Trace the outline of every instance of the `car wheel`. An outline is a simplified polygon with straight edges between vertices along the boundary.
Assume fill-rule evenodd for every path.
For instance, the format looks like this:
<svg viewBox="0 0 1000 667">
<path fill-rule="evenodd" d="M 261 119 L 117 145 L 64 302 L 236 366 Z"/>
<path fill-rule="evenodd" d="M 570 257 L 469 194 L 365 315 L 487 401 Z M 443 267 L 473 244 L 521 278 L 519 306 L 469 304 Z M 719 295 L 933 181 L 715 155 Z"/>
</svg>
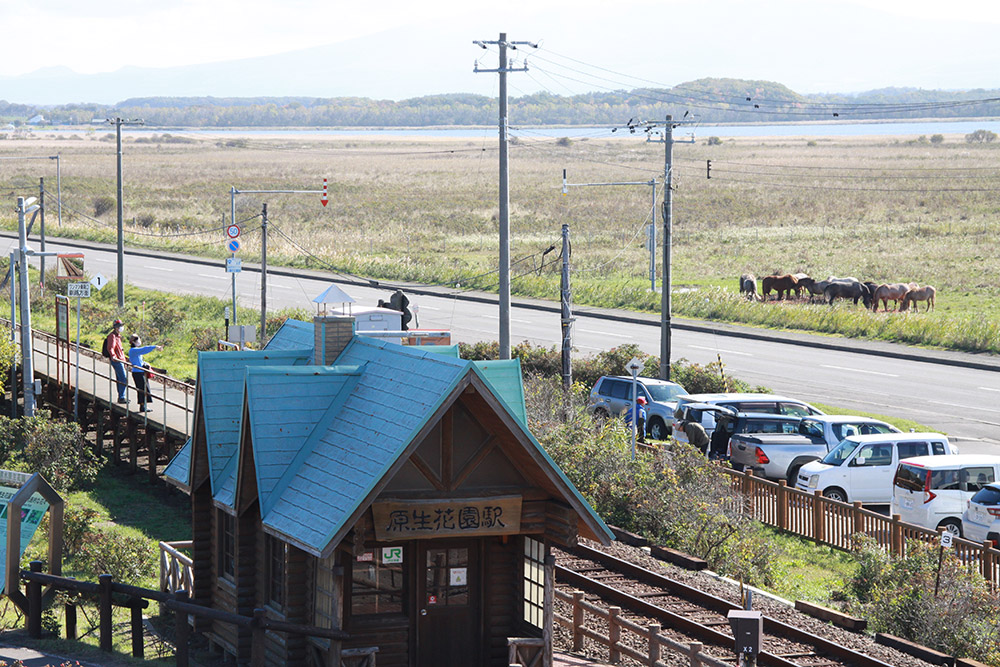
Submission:
<svg viewBox="0 0 1000 667">
<path fill-rule="evenodd" d="M 609 418 L 609 413 L 603 408 L 597 408 L 593 413 L 595 418 L 601 420 L 605 420 Z"/>
<path fill-rule="evenodd" d="M 656 418 L 650 421 L 648 429 L 648 434 L 651 439 L 658 440 L 665 440 L 669 435 L 668 430 L 662 419 Z"/>
<path fill-rule="evenodd" d="M 802 466 L 794 466 L 790 468 L 787 474 L 787 486 L 791 487 L 795 487 L 796 483 L 797 483 L 798 473 L 801 467 Z"/>
<path fill-rule="evenodd" d="M 836 487 L 832 487 L 823 491 L 823 496 L 832 500 L 845 503 L 848 502 L 847 495 L 842 489 Z"/>
<path fill-rule="evenodd" d="M 939 529 L 943 527 L 945 531 L 950 533 L 956 537 L 962 537 L 961 524 L 959 520 L 952 518 L 943 520 L 939 525 Z"/>
</svg>

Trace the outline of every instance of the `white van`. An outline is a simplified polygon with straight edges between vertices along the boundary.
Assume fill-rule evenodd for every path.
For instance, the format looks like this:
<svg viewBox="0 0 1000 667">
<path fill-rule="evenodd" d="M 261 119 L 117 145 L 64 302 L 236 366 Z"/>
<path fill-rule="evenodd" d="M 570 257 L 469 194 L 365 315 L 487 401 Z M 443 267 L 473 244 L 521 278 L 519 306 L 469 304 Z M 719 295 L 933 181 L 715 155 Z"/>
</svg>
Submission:
<svg viewBox="0 0 1000 667">
<path fill-rule="evenodd" d="M 957 536 L 962 536 L 962 515 L 971 497 L 984 486 L 1000 479 L 1000 456 L 986 455 L 947 455 L 917 457 L 902 461 L 897 468 L 893 484 L 893 494 L 890 513 L 899 515 L 903 521 L 931 529 L 942 527 Z"/>
<path fill-rule="evenodd" d="M 947 437 L 939 433 L 891 433 L 889 434 L 857 435 L 846 438 L 822 460 L 807 463 L 800 468 L 796 488 L 810 492 L 820 490 L 826 497 L 844 502 L 858 501 L 874 504 L 889 504 L 893 494 L 893 475 L 900 460 L 921 456 L 936 456 L 959 453 L 949 442 Z"/>
</svg>

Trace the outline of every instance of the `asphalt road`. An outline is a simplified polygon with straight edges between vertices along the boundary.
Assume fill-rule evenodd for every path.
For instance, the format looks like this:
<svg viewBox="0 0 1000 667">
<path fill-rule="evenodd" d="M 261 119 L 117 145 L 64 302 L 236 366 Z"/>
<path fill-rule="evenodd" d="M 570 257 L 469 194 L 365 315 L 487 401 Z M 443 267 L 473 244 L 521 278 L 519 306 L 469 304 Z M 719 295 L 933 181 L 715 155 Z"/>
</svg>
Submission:
<svg viewBox="0 0 1000 667">
<path fill-rule="evenodd" d="M 948 434 L 967 453 L 1000 453 L 1000 359 L 955 353 L 932 353 L 910 347 L 716 325 L 674 318 L 671 356 L 701 363 L 713 362 L 720 355 L 729 373 L 751 383 L 767 386 L 777 393 L 809 401 L 913 419 Z M 230 299 L 231 279 L 222 262 L 143 251 L 126 251 L 125 274 L 128 282 L 144 288 Z M 421 328 L 451 329 L 454 342 L 498 339 L 498 311 L 495 295 L 471 293 L 459 298 L 451 290 L 430 288 L 408 291 Z M 645 352 L 659 355 L 659 327 L 654 317 L 619 311 L 583 308 L 575 310 L 574 346 L 585 355 L 632 341 Z M 268 310 L 289 307 L 315 308 L 311 300 L 333 281 L 319 272 L 278 270 L 268 273 Z M 559 344 L 559 314 L 545 310 L 559 304 L 530 300 L 514 300 L 511 317 L 511 339 L 550 346 Z M 114 247 L 85 243 L 49 243 L 46 250 L 85 252 L 87 272 L 115 279 L 118 267 Z M 260 273 L 245 269 L 236 279 L 238 307 L 258 308 L 260 300 Z M 355 308 L 374 307 L 379 299 L 387 299 L 395 287 L 376 288 L 338 282 L 357 302 Z M 823 348 L 832 343 L 852 351 Z M 5 254 L 17 244 L 6 234 L 9 245 Z M 256 325 L 242 317 L 239 323 Z M 908 359 L 897 358 L 900 354 L 916 357 Z M 970 369 L 967 364 L 987 366 Z"/>
</svg>

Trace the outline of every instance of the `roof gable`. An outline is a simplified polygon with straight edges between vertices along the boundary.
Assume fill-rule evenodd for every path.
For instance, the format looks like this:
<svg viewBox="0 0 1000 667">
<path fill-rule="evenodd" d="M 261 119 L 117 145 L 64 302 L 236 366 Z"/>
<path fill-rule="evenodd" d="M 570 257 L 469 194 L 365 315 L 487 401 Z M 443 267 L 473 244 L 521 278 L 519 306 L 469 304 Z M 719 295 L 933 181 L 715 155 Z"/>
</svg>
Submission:
<svg viewBox="0 0 1000 667">
<path fill-rule="evenodd" d="M 527 425 L 527 418 L 520 359 L 515 359 L 504 360 L 474 361 L 474 366 L 480 371 L 480 375 L 485 378 L 496 396 L 501 399 L 511 413 L 517 417 L 523 424 Z"/>
<path fill-rule="evenodd" d="M 267 343 L 264 349 L 268 351 L 295 350 L 308 350 L 312 357 L 315 341 L 314 324 L 292 319 L 287 319 Z"/>
</svg>

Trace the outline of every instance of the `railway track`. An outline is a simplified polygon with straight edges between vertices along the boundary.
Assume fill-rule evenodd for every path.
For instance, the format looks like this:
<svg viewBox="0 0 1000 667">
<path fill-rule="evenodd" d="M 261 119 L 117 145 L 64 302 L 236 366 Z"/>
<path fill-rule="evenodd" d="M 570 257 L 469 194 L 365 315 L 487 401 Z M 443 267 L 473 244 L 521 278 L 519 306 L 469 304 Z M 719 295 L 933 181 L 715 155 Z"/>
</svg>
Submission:
<svg viewBox="0 0 1000 667">
<path fill-rule="evenodd" d="M 741 609 L 738 605 L 592 548 L 580 545 L 572 550 L 556 551 L 556 582 L 596 596 L 605 602 L 622 608 L 625 613 L 644 619 L 649 619 L 706 645 L 708 652 L 721 659 L 733 660 L 733 639 L 727 617 L 728 610 Z M 756 664 L 779 667 L 891 667 L 890 664 L 813 634 L 808 631 L 765 616 L 763 620 L 764 634 Z"/>
</svg>

